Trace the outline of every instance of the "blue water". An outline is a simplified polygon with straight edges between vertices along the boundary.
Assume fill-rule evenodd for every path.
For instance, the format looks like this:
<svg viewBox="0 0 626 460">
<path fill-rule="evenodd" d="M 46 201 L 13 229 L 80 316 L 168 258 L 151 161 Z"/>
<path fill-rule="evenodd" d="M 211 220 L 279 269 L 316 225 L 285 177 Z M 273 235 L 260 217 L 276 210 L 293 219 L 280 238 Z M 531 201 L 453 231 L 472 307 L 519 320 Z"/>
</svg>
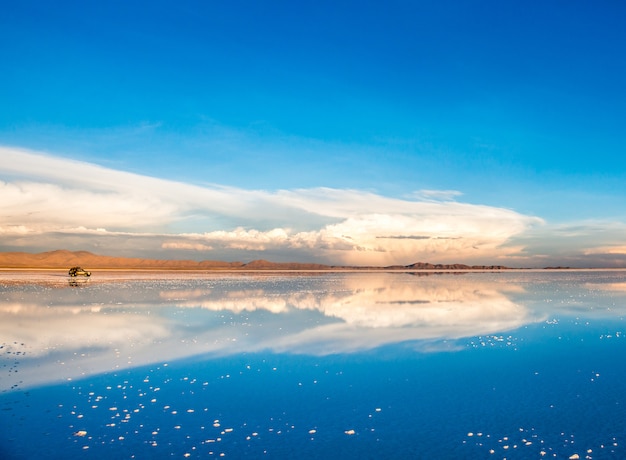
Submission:
<svg viewBox="0 0 626 460">
<path fill-rule="evenodd" d="M 90 281 L 72 287 L 64 277 L 38 274 L 4 274 L 1 279 L 0 314 L 0 459 L 60 458 L 556 458 L 626 458 L 626 326 L 626 272 L 509 272 L 429 275 L 369 273 L 297 275 L 159 275 L 95 274 Z"/>
</svg>

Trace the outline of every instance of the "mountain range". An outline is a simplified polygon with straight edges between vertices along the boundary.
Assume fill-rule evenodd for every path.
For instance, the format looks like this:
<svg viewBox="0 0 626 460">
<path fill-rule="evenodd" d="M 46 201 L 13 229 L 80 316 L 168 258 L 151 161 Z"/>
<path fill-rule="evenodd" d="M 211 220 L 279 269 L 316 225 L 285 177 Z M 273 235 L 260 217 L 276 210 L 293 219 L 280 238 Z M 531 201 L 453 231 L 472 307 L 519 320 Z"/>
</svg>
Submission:
<svg viewBox="0 0 626 460">
<path fill-rule="evenodd" d="M 408 265 L 396 265 L 383 267 L 347 266 L 340 266 L 309 263 L 287 262 L 272 262 L 264 260 L 256 260 L 246 263 L 242 262 L 178 260 L 167 260 L 119 257 L 99 255 L 84 251 L 55 250 L 41 253 L 11 252 L 0 252 L 0 268 L 39 269 L 67 269 L 74 266 L 80 266 L 86 269 L 135 269 L 158 270 L 323 270 L 362 269 L 417 270 L 493 270 L 508 269 L 508 267 L 498 265 L 488 266 L 479 265 L 470 266 L 462 264 L 435 264 L 419 262 Z"/>
</svg>

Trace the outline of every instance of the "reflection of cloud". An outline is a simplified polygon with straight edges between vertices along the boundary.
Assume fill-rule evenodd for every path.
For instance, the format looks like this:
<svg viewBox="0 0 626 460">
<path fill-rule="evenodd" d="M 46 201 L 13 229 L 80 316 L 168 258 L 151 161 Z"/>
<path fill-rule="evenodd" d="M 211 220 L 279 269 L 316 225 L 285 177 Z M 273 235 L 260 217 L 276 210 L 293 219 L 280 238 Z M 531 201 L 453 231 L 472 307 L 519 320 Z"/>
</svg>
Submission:
<svg viewBox="0 0 626 460">
<path fill-rule="evenodd" d="M 365 285 L 362 278 L 355 275 L 342 279 L 343 289 L 338 291 L 332 289 L 316 292 L 287 292 L 282 295 L 273 295 L 261 289 L 251 290 L 246 289 L 218 294 L 210 290 L 178 291 L 168 291 L 161 293 L 162 298 L 171 300 L 177 307 L 198 307 L 214 311 L 249 312 L 264 310 L 274 313 L 286 313 L 293 309 L 317 311 L 327 317 L 339 319 L 345 324 L 366 328 L 395 328 L 416 325 L 427 328 L 437 326 L 439 335 L 448 328 L 442 336 L 453 337 L 467 334 L 467 329 L 487 325 L 488 329 L 510 329 L 528 322 L 528 311 L 510 301 L 499 289 L 487 283 L 475 282 L 470 285 L 460 278 L 451 278 L 437 276 L 424 278 L 414 283 L 411 277 L 381 274 L 377 276 L 368 276 L 368 281 Z M 458 326 L 463 334 L 455 331 Z"/>
<path fill-rule="evenodd" d="M 1 304 L 0 311 L 3 320 L 0 326 L 0 337 L 9 343 L 17 341 L 28 343 L 30 356 L 38 357 L 58 351 L 72 351 L 79 352 L 84 349 L 109 349 L 124 348 L 129 342 L 139 347 L 148 346 L 154 341 L 168 336 L 167 321 L 161 318 L 153 318 L 149 321 L 134 322 L 130 321 L 127 313 L 108 309 L 98 306 L 42 309 L 41 305 Z M 17 328 L 13 322 L 18 322 Z"/>
<path fill-rule="evenodd" d="M 447 336 L 458 336 L 457 328 L 461 328 L 465 335 L 468 327 L 475 328 L 481 324 L 489 324 L 492 329 L 496 323 L 505 329 L 518 326 L 527 320 L 527 311 L 511 302 L 503 295 L 494 291 L 467 291 L 459 290 L 452 293 L 445 288 L 442 293 L 431 290 L 416 293 L 418 299 L 429 299 L 420 303 L 413 303 L 409 301 L 378 301 L 374 303 L 359 301 L 359 298 L 367 296 L 367 291 L 347 302 L 330 305 L 324 310 L 326 315 L 340 318 L 349 324 L 365 327 L 400 327 L 418 325 L 422 327 L 437 326 L 448 329 Z"/>
<path fill-rule="evenodd" d="M 151 279 L 105 279 L 106 275 L 80 288 L 54 287 L 43 285 L 6 285 L 4 300 L 0 304 L 0 336 L 4 341 L 25 343 L 28 350 L 19 377 L 30 383 L 60 379 L 207 353 L 220 355 L 267 350 L 313 354 L 352 352 L 405 341 L 452 339 L 513 329 L 544 318 L 507 298 L 507 286 L 476 277 L 450 276 L 416 277 L 404 274 L 354 273 L 311 276 L 265 275 L 261 276 L 211 275 L 188 278 L 184 275 L 154 274 Z"/>
<path fill-rule="evenodd" d="M 595 283 L 586 283 L 586 287 L 587 286 L 591 289 L 606 291 L 613 292 L 626 293 L 626 282 L 618 282 L 616 283 L 609 283 L 605 284 Z"/>
<path fill-rule="evenodd" d="M 453 339 L 514 329 L 528 323 L 537 321 L 542 317 L 533 315 L 529 310 L 508 300 L 503 294 L 496 291 L 479 291 L 449 290 L 445 289 L 431 289 L 416 292 L 420 301 L 414 302 L 407 300 L 390 300 L 364 301 L 373 291 L 366 290 L 353 297 L 346 298 L 322 306 L 326 316 L 338 318 L 340 322 L 318 326 L 281 338 L 273 344 L 272 348 L 279 351 L 326 353 L 353 351 L 371 348 L 391 343 L 418 340 Z M 383 293 L 382 299 L 390 293 Z"/>
<path fill-rule="evenodd" d="M 549 318 L 568 316 L 603 319 L 624 315 L 626 286 L 621 272 L 537 271 L 494 274 L 434 275 L 419 277 L 403 273 L 328 273 L 305 276 L 282 274 L 245 274 L 103 273 L 81 287 L 69 288 L 65 277 L 52 274 L 25 275 L 2 273 L 0 278 L 3 294 L 0 304 L 0 338 L 8 349 L 15 342 L 24 344 L 25 355 L 20 355 L 19 373 L 0 378 L 4 389 L 21 380 L 30 385 L 205 354 L 224 355 L 267 350 L 284 353 L 324 354 L 353 352 L 409 341 L 418 349 L 441 349 L 441 340 L 450 340 L 450 349 L 457 347 L 459 338 L 500 333 Z"/>
<path fill-rule="evenodd" d="M 439 261 L 489 260 L 502 255 L 501 246 L 515 235 L 542 221 L 507 209 L 450 201 L 459 193 L 430 191 L 408 199 L 391 198 L 364 191 L 321 188 L 269 191 L 248 190 L 211 184 L 199 186 L 118 171 L 87 163 L 11 148 L 0 148 L 0 193 L 3 198 L 0 209 L 4 219 L 0 229 L 0 243 L 27 248 L 32 246 L 93 248 L 98 243 L 112 249 L 131 249 L 130 238 L 138 240 L 151 251 L 211 251 L 212 258 L 233 252 L 269 251 L 274 254 L 293 253 L 295 258 L 312 258 L 333 263 L 370 264 L 412 263 L 420 257 L 435 258 Z"/>
</svg>

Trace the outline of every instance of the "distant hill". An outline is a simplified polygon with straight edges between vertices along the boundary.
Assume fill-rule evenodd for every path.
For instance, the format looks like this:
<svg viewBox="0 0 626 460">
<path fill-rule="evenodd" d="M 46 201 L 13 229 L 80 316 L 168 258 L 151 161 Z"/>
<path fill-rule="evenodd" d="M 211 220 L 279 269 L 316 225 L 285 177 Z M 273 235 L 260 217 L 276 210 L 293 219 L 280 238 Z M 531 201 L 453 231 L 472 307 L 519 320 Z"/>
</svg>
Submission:
<svg viewBox="0 0 626 460">
<path fill-rule="evenodd" d="M 263 260 L 258 260 L 247 263 L 240 262 L 179 260 L 165 260 L 117 257 L 98 255 L 85 251 L 57 250 L 35 254 L 22 252 L 10 252 L 0 253 L 0 268 L 66 269 L 75 266 L 91 269 L 117 269 L 182 270 L 233 270 L 237 269 L 260 270 L 315 270 L 332 269 L 333 267 L 325 265 L 302 263 L 275 263 Z"/>
<path fill-rule="evenodd" d="M 433 264 L 420 262 L 408 265 L 397 265 L 384 267 L 340 266 L 295 262 L 281 263 L 262 260 L 256 260 L 246 263 L 240 262 L 177 260 L 166 260 L 118 257 L 97 255 L 86 251 L 55 250 L 41 253 L 10 252 L 0 253 L 0 268 L 68 269 L 74 266 L 80 266 L 86 269 L 136 269 L 159 270 L 326 270 L 359 269 L 418 270 L 492 270 L 509 269 L 503 266 L 470 266 L 462 264 Z"/>
</svg>

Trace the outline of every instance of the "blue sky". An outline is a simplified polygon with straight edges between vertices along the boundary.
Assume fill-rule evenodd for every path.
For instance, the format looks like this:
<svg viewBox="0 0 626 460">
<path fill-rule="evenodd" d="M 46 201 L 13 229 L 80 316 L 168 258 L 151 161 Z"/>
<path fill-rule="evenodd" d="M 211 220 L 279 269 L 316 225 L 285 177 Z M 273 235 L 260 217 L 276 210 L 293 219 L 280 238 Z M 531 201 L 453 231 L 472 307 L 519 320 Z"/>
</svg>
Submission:
<svg viewBox="0 0 626 460">
<path fill-rule="evenodd" d="M 626 110 L 626 29 L 626 5 L 616 1 L 592 2 L 406 1 L 376 2 L 20 2 L 4 5 L 0 21 L 0 139 L 0 250 L 84 249 L 103 254 L 168 258 L 251 260 L 257 258 L 363 264 L 406 264 L 418 261 L 504 264 L 514 266 L 626 266 Z"/>
</svg>

